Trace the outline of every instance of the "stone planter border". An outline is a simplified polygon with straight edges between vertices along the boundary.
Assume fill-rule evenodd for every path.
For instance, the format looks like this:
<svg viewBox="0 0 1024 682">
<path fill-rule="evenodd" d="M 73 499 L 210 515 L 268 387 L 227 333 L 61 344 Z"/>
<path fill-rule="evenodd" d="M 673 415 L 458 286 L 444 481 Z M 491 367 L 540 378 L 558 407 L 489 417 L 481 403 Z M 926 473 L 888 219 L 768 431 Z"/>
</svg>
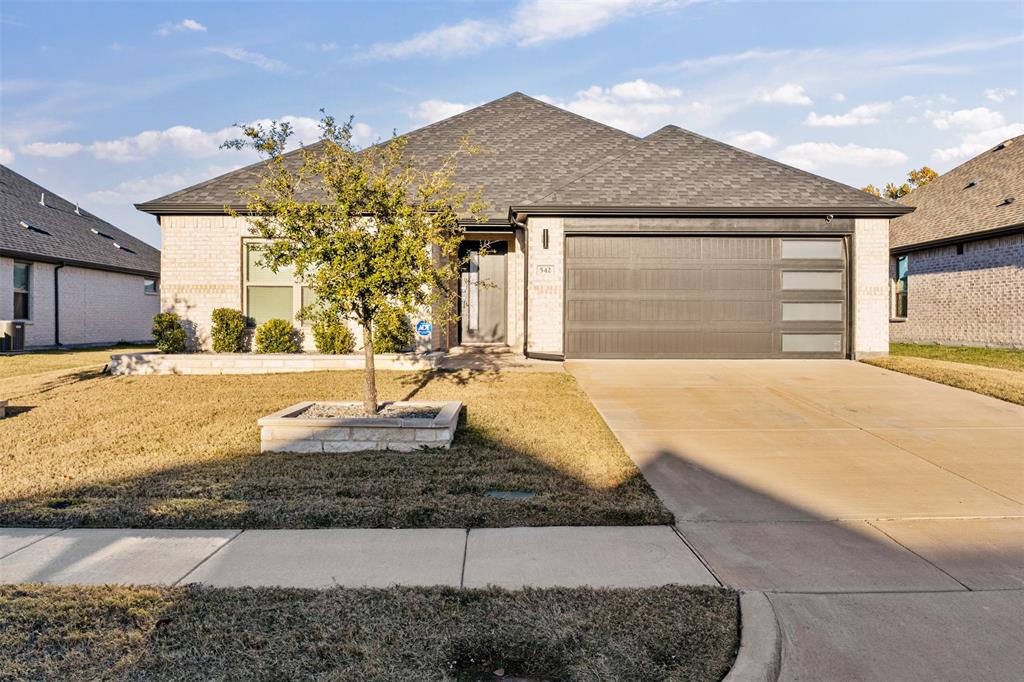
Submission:
<svg viewBox="0 0 1024 682">
<path fill-rule="evenodd" d="M 341 370 L 362 370 L 365 362 L 363 354 L 331 355 L 304 353 L 291 354 L 213 353 L 164 354 L 158 353 L 128 353 L 111 355 L 110 374 L 117 376 L 140 375 L 184 375 L 257 374 Z M 375 356 L 376 369 L 409 370 L 435 369 L 446 355 L 441 352 L 424 353 L 409 353 L 379 354 Z"/>
<path fill-rule="evenodd" d="M 306 418 L 295 416 L 314 403 L 330 405 L 362 405 L 352 401 L 305 401 L 288 407 L 258 420 L 261 431 L 261 452 L 340 453 L 374 450 L 413 451 L 425 448 L 450 448 L 463 404 L 457 401 L 443 402 L 396 402 L 391 404 L 398 406 L 409 405 L 439 407 L 441 412 L 433 419 L 417 418 L 358 417 L 352 418 Z"/>
</svg>

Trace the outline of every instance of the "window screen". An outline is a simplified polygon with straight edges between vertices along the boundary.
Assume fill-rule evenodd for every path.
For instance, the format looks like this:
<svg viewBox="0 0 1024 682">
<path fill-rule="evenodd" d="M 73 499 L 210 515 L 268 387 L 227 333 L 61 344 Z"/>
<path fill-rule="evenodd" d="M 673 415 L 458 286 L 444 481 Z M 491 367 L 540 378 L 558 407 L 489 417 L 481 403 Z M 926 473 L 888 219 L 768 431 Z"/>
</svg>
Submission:
<svg viewBox="0 0 1024 682">
<path fill-rule="evenodd" d="M 248 316 L 257 327 L 270 319 L 283 319 L 291 322 L 294 314 L 292 309 L 293 295 L 293 290 L 291 286 L 285 287 L 253 286 L 247 288 L 247 308 Z"/>
<path fill-rule="evenodd" d="M 262 263 L 263 252 L 259 244 L 246 244 L 246 278 L 249 283 L 262 284 L 292 284 L 294 280 L 294 267 L 280 268 L 276 273 Z"/>
</svg>

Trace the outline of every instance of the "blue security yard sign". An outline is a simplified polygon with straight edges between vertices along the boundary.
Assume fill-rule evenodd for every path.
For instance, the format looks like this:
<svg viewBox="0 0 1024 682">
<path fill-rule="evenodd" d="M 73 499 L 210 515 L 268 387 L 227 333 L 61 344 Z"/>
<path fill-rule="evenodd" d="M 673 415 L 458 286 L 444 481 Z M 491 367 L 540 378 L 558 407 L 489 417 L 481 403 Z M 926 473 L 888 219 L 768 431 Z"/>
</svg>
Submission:
<svg viewBox="0 0 1024 682">
<path fill-rule="evenodd" d="M 427 321 L 422 320 L 417 323 L 416 328 L 417 333 L 421 336 L 425 337 L 430 335 L 432 331 L 432 324 Z"/>
</svg>

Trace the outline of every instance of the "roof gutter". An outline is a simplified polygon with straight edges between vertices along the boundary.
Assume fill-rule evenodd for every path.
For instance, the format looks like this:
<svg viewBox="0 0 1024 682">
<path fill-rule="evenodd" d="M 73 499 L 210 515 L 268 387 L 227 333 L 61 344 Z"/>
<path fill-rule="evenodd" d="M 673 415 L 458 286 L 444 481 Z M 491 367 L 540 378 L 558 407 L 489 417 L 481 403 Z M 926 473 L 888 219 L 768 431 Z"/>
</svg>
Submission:
<svg viewBox="0 0 1024 682">
<path fill-rule="evenodd" d="M 664 217 L 727 217 L 746 216 L 801 217 L 831 215 L 835 217 L 895 217 L 913 212 L 916 208 L 902 205 L 849 208 L 831 206 L 817 207 L 737 207 L 733 208 L 709 207 L 663 207 L 619 206 L 597 207 L 561 205 L 511 206 L 509 210 L 510 221 L 514 215 L 523 218 L 528 215 L 586 216 L 618 216 L 627 215 L 635 217 L 641 216 Z"/>
<path fill-rule="evenodd" d="M 890 253 L 896 255 L 903 254 L 915 251 L 993 238 L 1013 234 L 1024 231 L 1024 222 L 1013 225 L 1007 226 L 934 240 L 903 245 L 890 248 Z"/>
<path fill-rule="evenodd" d="M 149 270 L 135 269 L 97 263 L 51 257 L 32 253 L 0 248 L 0 255 L 28 261 L 55 263 L 88 269 L 129 274 L 134 275 L 160 277 L 159 270 Z"/>
</svg>

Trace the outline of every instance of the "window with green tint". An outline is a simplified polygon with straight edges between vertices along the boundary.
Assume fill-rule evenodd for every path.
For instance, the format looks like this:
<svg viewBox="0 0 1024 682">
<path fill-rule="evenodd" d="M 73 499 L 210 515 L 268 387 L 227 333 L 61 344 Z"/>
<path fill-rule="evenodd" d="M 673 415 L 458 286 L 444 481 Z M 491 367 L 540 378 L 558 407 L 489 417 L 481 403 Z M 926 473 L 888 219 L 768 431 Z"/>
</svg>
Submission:
<svg viewBox="0 0 1024 682">
<path fill-rule="evenodd" d="M 270 319 L 283 319 L 289 321 L 293 320 L 294 314 L 292 307 L 293 301 L 293 290 L 291 286 L 285 287 L 256 286 L 247 288 L 247 315 L 257 327 Z"/>
<path fill-rule="evenodd" d="M 290 266 L 286 268 L 280 268 L 276 273 L 268 267 L 262 264 L 263 253 L 259 244 L 246 244 L 246 279 L 248 283 L 265 284 L 292 284 L 294 280 L 294 268 Z"/>
<path fill-rule="evenodd" d="M 317 303 L 318 297 L 311 287 L 303 286 L 301 292 L 301 305 L 304 310 L 309 306 L 313 306 Z M 303 319 L 303 324 L 309 324 L 309 321 Z"/>
</svg>

